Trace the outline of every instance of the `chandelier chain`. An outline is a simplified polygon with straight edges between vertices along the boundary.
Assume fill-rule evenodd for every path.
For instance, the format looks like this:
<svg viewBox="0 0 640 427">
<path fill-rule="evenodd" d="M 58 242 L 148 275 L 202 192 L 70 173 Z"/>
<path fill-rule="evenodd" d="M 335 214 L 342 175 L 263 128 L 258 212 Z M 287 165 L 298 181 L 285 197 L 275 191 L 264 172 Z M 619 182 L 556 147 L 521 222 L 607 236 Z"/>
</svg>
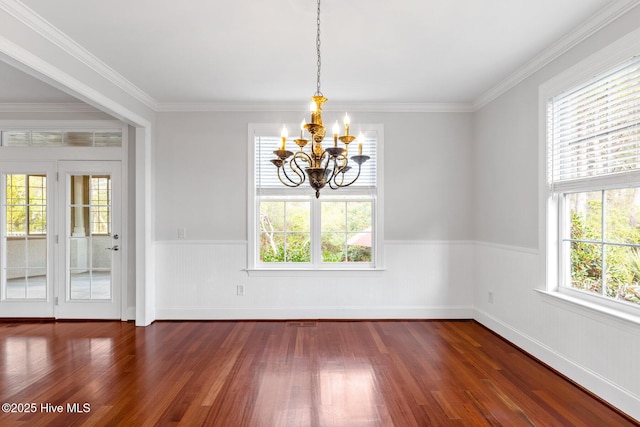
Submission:
<svg viewBox="0 0 640 427">
<path fill-rule="evenodd" d="M 317 0 L 317 36 L 316 40 L 317 54 L 317 90 L 315 95 L 323 96 L 320 89 L 321 83 L 320 84 L 321 70 L 321 52 L 320 47 L 321 49 L 320 30 L 320 0 Z"/>
</svg>

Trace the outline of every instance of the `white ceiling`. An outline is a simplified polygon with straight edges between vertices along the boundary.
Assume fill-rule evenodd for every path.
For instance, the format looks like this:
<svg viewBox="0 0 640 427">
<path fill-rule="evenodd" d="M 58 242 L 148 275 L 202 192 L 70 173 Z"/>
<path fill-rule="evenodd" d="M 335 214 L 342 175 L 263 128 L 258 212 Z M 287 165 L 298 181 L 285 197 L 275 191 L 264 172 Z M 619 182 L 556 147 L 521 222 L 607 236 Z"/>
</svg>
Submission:
<svg viewBox="0 0 640 427">
<path fill-rule="evenodd" d="M 171 1 L 167 0 L 21 0 L 24 4 L 105 64 L 159 104 L 181 103 L 188 104 L 207 103 L 298 102 L 311 96 L 316 90 L 316 59 L 315 42 L 316 2 L 312 0 Z M 620 1 L 597 0 L 325 0 L 322 4 L 322 91 L 330 100 L 345 103 L 472 103 L 601 11 L 613 6 Z M 0 68 L 0 102 L 71 102 L 67 95 L 3 64 Z"/>
</svg>

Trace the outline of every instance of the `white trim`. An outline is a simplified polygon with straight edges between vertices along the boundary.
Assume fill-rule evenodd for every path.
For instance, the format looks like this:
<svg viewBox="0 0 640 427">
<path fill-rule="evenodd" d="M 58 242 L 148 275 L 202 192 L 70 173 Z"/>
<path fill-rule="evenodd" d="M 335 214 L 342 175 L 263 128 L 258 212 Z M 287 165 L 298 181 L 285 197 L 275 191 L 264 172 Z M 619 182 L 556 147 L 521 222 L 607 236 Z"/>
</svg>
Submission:
<svg viewBox="0 0 640 427">
<path fill-rule="evenodd" d="M 533 289 L 545 297 L 544 302 L 552 304 L 566 310 L 567 309 L 582 315 L 588 314 L 589 319 L 597 319 L 602 322 L 606 323 L 617 329 L 624 328 L 628 332 L 640 336 L 640 315 L 618 309 L 609 307 L 615 304 L 621 304 L 614 301 L 603 301 L 610 304 L 595 303 L 591 302 L 584 298 L 573 297 L 563 292 Z M 634 311 L 638 311 L 636 307 L 629 307 Z"/>
<path fill-rule="evenodd" d="M 635 419 L 640 419 L 640 397 L 629 391 L 616 385 L 604 377 L 582 366 L 575 363 L 550 347 L 523 332 L 476 308 L 473 318 L 508 341 L 546 364 L 619 409 Z"/>
<path fill-rule="evenodd" d="M 500 244 L 492 242 L 480 241 L 475 241 L 475 246 L 482 246 L 491 248 L 496 249 L 508 251 L 517 252 L 533 255 L 538 255 L 540 251 L 536 248 L 533 248 L 517 246 Z"/>
<path fill-rule="evenodd" d="M 29 120 L 0 120 L 0 130 L 15 129 L 25 130 L 38 129 L 57 129 L 72 130 L 93 129 L 97 130 L 116 129 L 122 130 L 123 145 L 123 149 L 125 145 L 124 141 L 128 138 L 128 128 L 126 124 L 117 120 Z"/>
<path fill-rule="evenodd" d="M 472 103 L 473 111 L 477 111 L 485 106 L 539 70 L 615 20 L 640 4 L 640 0 L 621 0 L 612 2 L 586 21 L 532 59 L 527 62 L 524 66 L 514 72 L 500 83 L 487 91 L 478 98 Z"/>
<path fill-rule="evenodd" d="M 229 102 L 191 103 L 175 103 L 159 103 L 155 111 L 162 112 L 260 112 L 266 111 L 285 112 L 306 112 L 308 108 L 307 104 L 303 102 L 277 103 L 252 102 L 240 103 Z M 468 103 L 333 103 L 323 106 L 323 111 L 332 112 L 354 111 L 361 112 L 430 113 L 468 113 L 474 111 L 472 104 Z"/>
<path fill-rule="evenodd" d="M 58 112 L 71 113 L 94 112 L 102 112 L 94 107 L 84 103 L 77 103 L 0 103 L 0 113 L 43 113 Z"/>
<path fill-rule="evenodd" d="M 227 307 L 204 308 L 196 307 L 157 308 L 157 320 L 244 320 L 255 319 L 259 320 L 316 319 L 448 319 L 472 319 L 474 311 L 472 306 L 427 306 L 417 307 L 413 306 L 383 307 L 316 307 L 310 306 L 293 308 L 287 307 L 261 308 Z"/>
<path fill-rule="evenodd" d="M 153 246 L 164 245 L 245 245 L 249 244 L 247 240 L 198 240 L 192 239 L 190 240 L 157 240 L 153 242 Z"/>
<path fill-rule="evenodd" d="M 545 112 L 547 100 L 561 92 L 588 80 L 634 57 L 640 55 L 640 29 L 636 29 L 581 61 L 540 85 L 541 102 L 545 103 Z"/>
<path fill-rule="evenodd" d="M 347 277 L 351 278 L 356 277 L 365 277 L 370 278 L 373 276 L 379 276 L 387 270 L 381 267 L 377 268 L 365 267 L 359 268 L 351 266 L 345 266 L 345 268 L 334 267 L 320 268 L 298 268 L 294 267 L 289 269 L 283 266 L 271 268 L 256 268 L 243 270 L 251 277 Z"/>
<path fill-rule="evenodd" d="M 158 103 L 154 99 L 83 47 L 21 2 L 16 0 L 0 0 L 0 8 L 30 28 L 77 60 L 84 64 L 109 81 L 130 95 L 150 108 L 156 110 Z"/>
<path fill-rule="evenodd" d="M 388 240 L 383 242 L 386 245 L 471 245 L 475 243 L 474 241 L 470 240 Z"/>
<path fill-rule="evenodd" d="M 107 97 L 102 93 L 82 82 L 30 52 L 3 37 L 0 37 L 0 59 L 28 74 L 80 99 L 88 104 L 97 106 L 103 111 L 132 125 L 145 127 L 150 126 L 149 121 L 125 107 L 121 104 Z"/>
</svg>

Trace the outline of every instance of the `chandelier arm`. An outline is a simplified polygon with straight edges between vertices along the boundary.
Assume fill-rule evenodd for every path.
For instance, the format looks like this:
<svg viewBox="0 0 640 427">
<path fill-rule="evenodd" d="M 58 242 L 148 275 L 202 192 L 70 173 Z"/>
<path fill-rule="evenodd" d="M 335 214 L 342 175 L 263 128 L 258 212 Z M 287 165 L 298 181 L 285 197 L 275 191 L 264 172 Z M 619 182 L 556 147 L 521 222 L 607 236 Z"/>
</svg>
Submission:
<svg viewBox="0 0 640 427">
<path fill-rule="evenodd" d="M 341 166 L 338 171 L 337 161 L 337 157 L 333 159 L 334 165 L 334 169 L 333 167 L 332 173 L 330 177 L 328 177 L 327 181 L 330 187 L 330 188 L 334 190 L 339 188 L 336 181 L 338 175 L 343 168 L 343 166 Z"/>
<path fill-rule="evenodd" d="M 288 187 L 293 188 L 300 186 L 304 181 L 304 179 L 303 179 L 298 182 L 296 182 L 290 179 L 286 173 L 285 167 L 283 166 L 277 169 L 277 171 L 278 177 L 281 183 Z M 283 179 L 281 175 L 281 169 L 285 176 L 287 181 L 283 180 Z"/>
<path fill-rule="evenodd" d="M 352 185 L 359 178 L 361 171 L 362 164 L 359 164 L 358 167 L 358 172 L 355 178 L 350 182 L 346 184 L 343 184 L 344 177 L 344 173 L 343 175 L 343 179 L 339 185 L 337 182 L 335 182 L 336 188 L 346 187 Z"/>
<path fill-rule="evenodd" d="M 303 183 L 306 179 L 306 175 L 302 167 L 298 164 L 298 160 L 301 160 L 311 166 L 311 159 L 309 155 L 302 151 L 298 151 L 300 152 L 296 152 L 292 158 L 292 160 L 296 167 L 297 171 L 290 165 L 291 169 L 295 171 L 301 178 Z"/>
<path fill-rule="evenodd" d="M 286 185 L 290 187 L 296 187 L 300 185 L 305 182 L 305 176 L 297 162 L 296 157 L 299 153 L 295 153 L 292 159 L 289 163 L 290 169 L 298 176 L 298 180 L 291 179 L 287 173 L 286 168 L 283 164 L 282 171 L 285 177 L 289 183 L 294 185 L 290 185 L 283 181 L 280 175 L 280 168 L 278 168 L 278 176 L 281 182 Z"/>
</svg>

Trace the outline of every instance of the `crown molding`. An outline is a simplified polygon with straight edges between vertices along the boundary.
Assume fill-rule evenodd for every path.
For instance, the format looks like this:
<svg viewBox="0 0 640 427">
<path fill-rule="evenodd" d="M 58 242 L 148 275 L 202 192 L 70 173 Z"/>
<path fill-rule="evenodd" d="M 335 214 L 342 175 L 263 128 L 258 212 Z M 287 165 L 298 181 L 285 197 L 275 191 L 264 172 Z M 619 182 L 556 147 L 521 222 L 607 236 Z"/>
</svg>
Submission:
<svg viewBox="0 0 640 427">
<path fill-rule="evenodd" d="M 598 31 L 615 20 L 640 4 L 640 0 L 618 0 L 612 2 L 579 26 L 546 49 L 541 53 L 529 61 L 522 67 L 510 75 L 504 80 L 496 86 L 487 91 L 472 103 L 473 111 L 477 111 L 509 90 L 569 50 L 585 40 Z"/>
<path fill-rule="evenodd" d="M 0 103 L 0 113 L 49 113 L 56 112 L 70 113 L 93 112 L 102 112 L 100 110 L 84 103 Z"/>
<path fill-rule="evenodd" d="M 334 103 L 330 105 L 323 106 L 324 111 L 376 112 L 393 113 L 453 113 L 473 112 L 473 107 L 471 103 L 341 103 Z M 159 103 L 156 111 L 161 112 L 289 112 L 307 111 L 308 106 L 303 103 L 229 103 L 221 102 L 219 103 Z"/>
<path fill-rule="evenodd" d="M 157 103 L 154 99 L 124 77 L 77 43 L 72 39 L 18 0 L 0 0 L 0 8 L 36 32 L 49 41 L 63 50 L 77 60 L 84 64 L 115 85 L 145 105 L 153 110 L 157 110 Z"/>
</svg>

